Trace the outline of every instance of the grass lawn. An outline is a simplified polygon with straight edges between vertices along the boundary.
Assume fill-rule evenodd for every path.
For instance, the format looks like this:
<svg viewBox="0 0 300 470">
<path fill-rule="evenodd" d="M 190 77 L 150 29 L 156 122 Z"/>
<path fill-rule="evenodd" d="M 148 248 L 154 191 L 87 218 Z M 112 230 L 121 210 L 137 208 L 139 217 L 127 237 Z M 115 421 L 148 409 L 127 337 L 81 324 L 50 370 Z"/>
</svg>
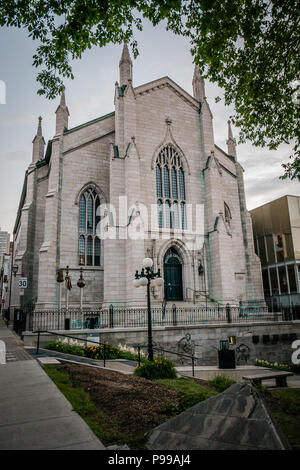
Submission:
<svg viewBox="0 0 300 470">
<path fill-rule="evenodd" d="M 182 412 L 198 403 L 218 394 L 218 393 L 213 386 L 206 385 L 202 385 L 198 383 L 188 379 L 182 378 L 177 378 L 175 379 L 157 379 L 156 381 L 161 384 L 169 388 L 172 388 L 178 391 L 179 395 L 179 402 L 177 406 L 171 404 L 168 410 L 170 414 L 170 416 L 174 416 Z"/>
<path fill-rule="evenodd" d="M 61 364 L 59 365 L 46 365 L 42 367 L 71 404 L 73 408 L 87 423 L 95 434 L 105 446 L 116 444 L 127 444 L 130 449 L 146 449 L 146 435 L 150 430 L 179 413 L 201 401 L 205 400 L 218 393 L 212 385 L 203 385 L 185 378 L 171 379 L 151 380 L 131 375 L 125 375 L 118 372 L 72 364 Z"/>
<path fill-rule="evenodd" d="M 264 390 L 264 398 L 270 412 L 277 423 L 281 431 L 288 441 L 293 450 L 300 450 L 300 389 L 274 390 Z"/>
</svg>

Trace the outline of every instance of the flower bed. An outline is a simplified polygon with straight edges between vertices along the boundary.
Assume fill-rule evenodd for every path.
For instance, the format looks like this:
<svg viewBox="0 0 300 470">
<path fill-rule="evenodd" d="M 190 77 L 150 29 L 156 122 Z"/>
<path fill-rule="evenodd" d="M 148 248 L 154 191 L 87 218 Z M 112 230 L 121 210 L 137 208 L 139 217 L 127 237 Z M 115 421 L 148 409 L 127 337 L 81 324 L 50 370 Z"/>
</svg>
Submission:
<svg viewBox="0 0 300 470">
<path fill-rule="evenodd" d="M 280 364 L 276 362 L 273 363 L 268 361 L 257 359 L 256 360 L 255 365 L 257 366 L 275 369 L 285 371 L 297 373 L 300 373 L 300 365 L 290 364 Z"/>
<path fill-rule="evenodd" d="M 48 343 L 45 348 L 48 349 L 58 351 L 63 353 L 72 354 L 80 356 L 99 360 L 104 359 L 104 346 L 105 348 L 105 359 L 115 359 L 119 358 L 131 360 L 138 361 L 138 354 L 134 354 L 134 352 L 129 352 L 128 349 L 121 349 L 120 347 L 116 346 L 109 345 L 108 343 L 104 344 L 94 345 L 87 345 L 83 346 L 78 344 L 78 342 L 74 341 L 70 343 L 65 341 L 53 341 Z M 143 356 L 140 356 L 141 361 L 145 360 Z M 131 347 L 130 351 L 134 351 Z"/>
</svg>

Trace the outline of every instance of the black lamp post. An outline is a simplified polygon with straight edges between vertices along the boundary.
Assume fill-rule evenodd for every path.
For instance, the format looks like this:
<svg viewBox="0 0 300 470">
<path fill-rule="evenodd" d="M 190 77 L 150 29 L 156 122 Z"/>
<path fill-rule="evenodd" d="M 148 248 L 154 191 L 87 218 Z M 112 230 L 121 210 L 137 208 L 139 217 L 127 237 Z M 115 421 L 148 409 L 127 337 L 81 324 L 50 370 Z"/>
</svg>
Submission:
<svg viewBox="0 0 300 470">
<path fill-rule="evenodd" d="M 157 273 L 154 273 L 152 268 L 153 264 L 153 260 L 150 258 L 145 258 L 143 261 L 143 267 L 140 274 L 136 270 L 135 277 L 133 283 L 135 287 L 146 286 L 147 284 L 147 299 L 148 321 L 148 359 L 153 362 L 153 354 L 152 331 L 151 304 L 150 301 L 150 286 L 152 280 L 152 285 L 159 286 L 163 285 L 164 281 L 160 273 L 160 269 L 158 269 Z"/>
<path fill-rule="evenodd" d="M 77 285 L 80 289 L 80 310 L 82 313 L 83 296 L 83 288 L 85 287 L 86 283 L 83 277 L 83 269 L 81 266 L 80 271 L 80 277 L 77 283 Z"/>
</svg>

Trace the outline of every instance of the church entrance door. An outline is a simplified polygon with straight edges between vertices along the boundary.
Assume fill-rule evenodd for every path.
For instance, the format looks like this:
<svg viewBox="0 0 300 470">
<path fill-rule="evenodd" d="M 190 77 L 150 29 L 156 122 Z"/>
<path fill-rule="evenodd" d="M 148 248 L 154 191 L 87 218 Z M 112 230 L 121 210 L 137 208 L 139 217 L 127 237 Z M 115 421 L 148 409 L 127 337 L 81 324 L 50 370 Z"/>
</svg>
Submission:
<svg viewBox="0 0 300 470">
<path fill-rule="evenodd" d="M 165 291 L 165 295 L 166 301 L 182 301 L 183 299 L 182 271 L 182 261 L 180 257 L 175 248 L 171 247 L 166 253 L 164 259 L 164 269 Z"/>
</svg>

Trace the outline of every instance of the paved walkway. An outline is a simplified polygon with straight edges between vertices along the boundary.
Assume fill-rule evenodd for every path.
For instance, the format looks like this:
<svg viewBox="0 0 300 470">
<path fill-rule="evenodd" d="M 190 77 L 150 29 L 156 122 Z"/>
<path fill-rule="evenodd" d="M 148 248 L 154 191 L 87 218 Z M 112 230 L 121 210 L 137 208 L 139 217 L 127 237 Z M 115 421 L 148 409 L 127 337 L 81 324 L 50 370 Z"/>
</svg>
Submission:
<svg viewBox="0 0 300 470">
<path fill-rule="evenodd" d="M 2 319 L 0 319 L 0 340 L 4 341 L 7 347 L 7 364 L 0 364 L 0 450 L 103 450 L 104 446 L 93 433 L 83 419 L 73 410 L 71 405 L 43 370 L 38 362 L 27 353 L 22 346 L 22 341 L 11 331 L 7 328 Z"/>
</svg>

